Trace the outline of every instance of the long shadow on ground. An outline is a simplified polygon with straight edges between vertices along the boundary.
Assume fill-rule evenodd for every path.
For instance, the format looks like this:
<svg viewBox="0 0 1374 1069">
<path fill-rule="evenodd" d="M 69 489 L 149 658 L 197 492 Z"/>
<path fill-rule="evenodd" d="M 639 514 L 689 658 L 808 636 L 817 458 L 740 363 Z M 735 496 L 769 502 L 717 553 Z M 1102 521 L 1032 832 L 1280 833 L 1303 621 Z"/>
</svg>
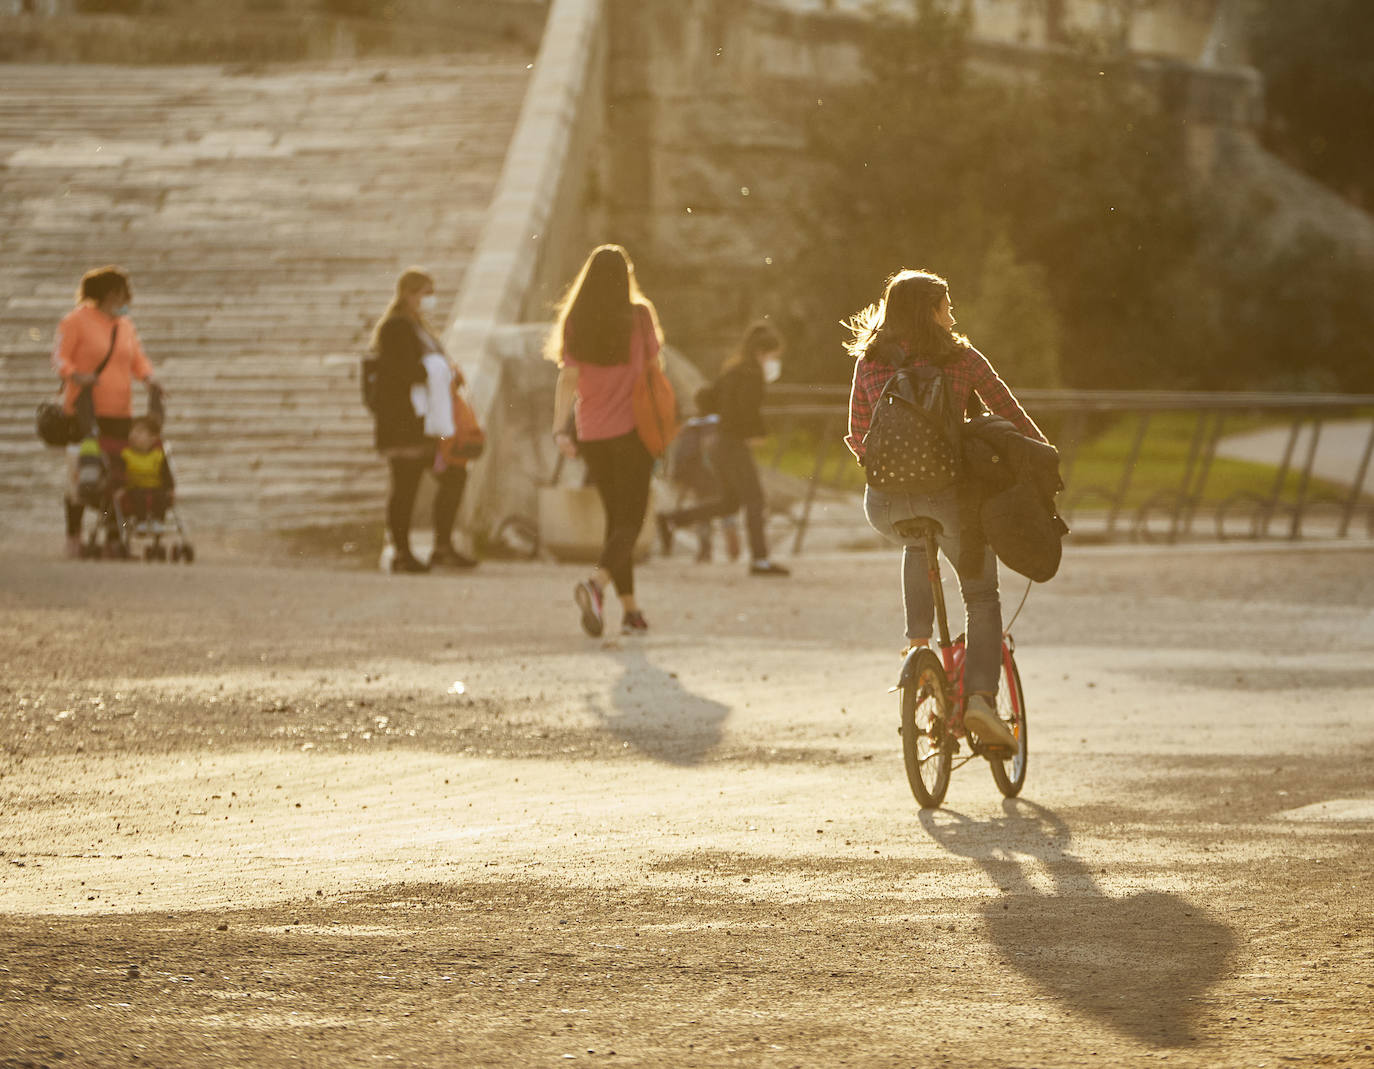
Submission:
<svg viewBox="0 0 1374 1069">
<path fill-rule="evenodd" d="M 595 709 L 613 736 L 652 758 L 676 766 L 700 765 L 722 741 L 725 722 L 731 711 L 728 705 L 693 693 L 681 684 L 676 673 L 652 664 L 641 649 L 627 648 L 614 654 L 623 671 L 610 693 L 611 709 Z"/>
<path fill-rule="evenodd" d="M 1050 810 L 1023 800 L 1005 800 L 1003 816 L 990 822 L 973 820 L 947 809 L 919 814 L 924 829 L 948 852 L 973 859 L 1005 894 L 990 901 L 982 909 L 990 938 L 1008 964 L 1074 1011 L 1097 1018 L 1124 1034 L 1157 1046 L 1189 1046 L 1198 1042 L 1190 1029 L 1203 995 L 1227 974 L 1227 963 L 1238 942 L 1233 932 L 1195 903 L 1173 894 L 1148 891 L 1121 897 L 1110 897 L 1096 882 L 1087 862 L 1067 851 L 1071 836 L 1065 822 Z M 1055 885 L 1051 892 L 1040 891 L 1030 879 L 1032 869 L 1049 874 Z"/>
</svg>

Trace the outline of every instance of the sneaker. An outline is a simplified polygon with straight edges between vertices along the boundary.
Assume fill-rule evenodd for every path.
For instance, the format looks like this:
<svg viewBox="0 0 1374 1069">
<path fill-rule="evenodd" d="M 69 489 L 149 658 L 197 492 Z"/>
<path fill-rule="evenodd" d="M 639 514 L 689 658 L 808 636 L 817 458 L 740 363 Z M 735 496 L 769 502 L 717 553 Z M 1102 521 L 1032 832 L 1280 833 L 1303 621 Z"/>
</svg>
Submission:
<svg viewBox="0 0 1374 1069">
<path fill-rule="evenodd" d="M 635 611 L 624 615 L 621 631 L 621 635 L 646 635 L 649 628 L 646 620 L 641 612 Z"/>
<path fill-rule="evenodd" d="M 431 555 L 428 566 L 432 569 L 442 567 L 461 569 L 469 569 L 475 567 L 478 562 L 462 553 L 451 547 L 438 547 Z"/>
<path fill-rule="evenodd" d="M 585 632 L 591 637 L 600 637 L 604 628 L 602 612 L 602 592 L 594 580 L 588 579 L 577 584 L 574 591 L 575 601 L 581 611 L 581 624 Z"/>
<path fill-rule="evenodd" d="M 974 733 L 984 747 L 998 747 L 1014 752 L 1017 747 L 1016 740 L 1007 726 L 998 715 L 990 699 L 983 694 L 974 694 L 969 699 L 964 715 L 964 727 Z"/>
<path fill-rule="evenodd" d="M 655 514 L 655 525 L 661 554 L 666 557 L 671 555 L 673 540 L 673 526 L 669 518 L 661 514 Z"/>
<path fill-rule="evenodd" d="M 788 577 L 790 573 L 789 569 L 768 560 L 763 560 L 750 563 L 749 574 L 755 576 Z"/>
<path fill-rule="evenodd" d="M 402 555 L 398 554 L 391 561 L 390 569 L 393 574 L 414 574 L 425 573 L 429 571 L 429 565 L 409 554 Z"/>
</svg>

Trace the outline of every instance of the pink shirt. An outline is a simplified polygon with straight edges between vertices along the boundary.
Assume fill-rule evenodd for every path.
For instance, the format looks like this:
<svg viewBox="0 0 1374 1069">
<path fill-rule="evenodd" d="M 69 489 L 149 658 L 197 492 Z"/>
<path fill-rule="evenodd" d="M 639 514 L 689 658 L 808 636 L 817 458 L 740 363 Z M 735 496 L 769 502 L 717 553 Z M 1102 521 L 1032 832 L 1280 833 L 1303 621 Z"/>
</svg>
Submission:
<svg viewBox="0 0 1374 1069">
<path fill-rule="evenodd" d="M 564 365 L 578 369 L 575 415 L 577 437 L 581 442 L 614 438 L 634 431 L 636 426 L 632 400 L 635 380 L 645 367 L 645 361 L 658 358 L 659 346 L 648 308 L 637 304 L 634 325 L 631 333 L 629 359 L 623 364 L 605 366 L 576 361 L 565 348 L 562 357 Z"/>
</svg>

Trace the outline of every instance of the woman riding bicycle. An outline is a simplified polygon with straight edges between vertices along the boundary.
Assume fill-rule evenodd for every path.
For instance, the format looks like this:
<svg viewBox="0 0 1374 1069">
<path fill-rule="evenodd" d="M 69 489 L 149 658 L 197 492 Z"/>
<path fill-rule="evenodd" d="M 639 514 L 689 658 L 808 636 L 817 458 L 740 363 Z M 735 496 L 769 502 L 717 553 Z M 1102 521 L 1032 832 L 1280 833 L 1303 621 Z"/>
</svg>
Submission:
<svg viewBox="0 0 1374 1069">
<path fill-rule="evenodd" d="M 928 271 L 903 270 L 889 278 L 882 298 L 846 322 L 853 336 L 845 347 L 855 360 L 846 444 L 862 465 L 875 407 L 889 380 L 903 367 L 937 367 L 941 370 L 954 411 L 964 417 L 975 394 L 988 409 L 1013 423 L 1021 433 L 1043 442 L 1047 440 L 985 358 L 952 328 L 956 326 L 946 280 Z M 898 534 L 897 525 L 918 518 L 935 520 L 940 526 L 938 540 L 941 551 L 955 565 L 966 610 L 967 651 L 965 724 L 989 744 L 1013 748 L 1015 741 L 996 711 L 1002 630 L 996 555 L 986 546 L 980 561 L 960 563 L 960 523 L 957 485 L 932 494 L 886 492 L 868 485 L 863 503 L 869 524 L 892 543 L 904 545 L 902 576 L 907 649 L 929 645 L 933 627 L 934 601 L 923 547 Z"/>
</svg>

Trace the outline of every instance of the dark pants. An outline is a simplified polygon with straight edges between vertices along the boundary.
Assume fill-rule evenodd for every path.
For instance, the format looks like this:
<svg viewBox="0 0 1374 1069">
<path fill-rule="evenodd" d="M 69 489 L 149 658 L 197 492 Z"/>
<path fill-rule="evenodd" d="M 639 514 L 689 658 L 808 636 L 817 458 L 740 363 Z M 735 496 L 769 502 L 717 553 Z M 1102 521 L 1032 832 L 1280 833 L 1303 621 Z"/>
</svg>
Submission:
<svg viewBox="0 0 1374 1069">
<path fill-rule="evenodd" d="M 602 502 L 606 521 L 606 531 L 599 566 L 609 572 L 620 596 L 633 595 L 633 553 L 647 510 L 653 459 L 635 431 L 615 438 L 578 442 L 578 448 Z"/>
<path fill-rule="evenodd" d="M 437 486 L 433 509 L 433 521 L 436 549 L 451 548 L 453 526 L 462 498 L 466 483 L 467 472 L 465 464 L 447 468 L 444 472 L 436 474 Z"/>
<path fill-rule="evenodd" d="M 731 515 L 743 507 L 745 511 L 751 556 L 755 561 L 767 559 L 768 553 L 764 527 L 765 517 L 765 501 L 757 470 L 748 444 L 742 439 L 722 431 L 718 434 L 711 450 L 712 466 L 720 481 L 717 499 L 689 508 L 663 514 L 673 526 L 691 527 L 714 518 Z"/>
<path fill-rule="evenodd" d="M 114 449 L 115 454 L 126 444 L 132 425 L 132 417 L 96 417 L 97 430 L 102 442 L 102 449 L 107 442 L 112 446 L 117 444 L 119 448 Z M 84 511 L 83 503 L 64 499 L 65 530 L 68 537 L 72 538 L 80 536 Z"/>
<path fill-rule="evenodd" d="M 434 460 L 432 455 L 419 456 L 389 456 L 390 481 L 386 512 L 388 529 L 397 554 L 404 556 L 411 555 L 409 536 L 412 516 L 421 478 L 427 470 L 432 472 Z M 466 467 L 454 466 L 435 476 L 437 484 L 433 508 L 433 521 L 436 551 L 450 546 L 454 522 L 466 484 Z"/>
</svg>

